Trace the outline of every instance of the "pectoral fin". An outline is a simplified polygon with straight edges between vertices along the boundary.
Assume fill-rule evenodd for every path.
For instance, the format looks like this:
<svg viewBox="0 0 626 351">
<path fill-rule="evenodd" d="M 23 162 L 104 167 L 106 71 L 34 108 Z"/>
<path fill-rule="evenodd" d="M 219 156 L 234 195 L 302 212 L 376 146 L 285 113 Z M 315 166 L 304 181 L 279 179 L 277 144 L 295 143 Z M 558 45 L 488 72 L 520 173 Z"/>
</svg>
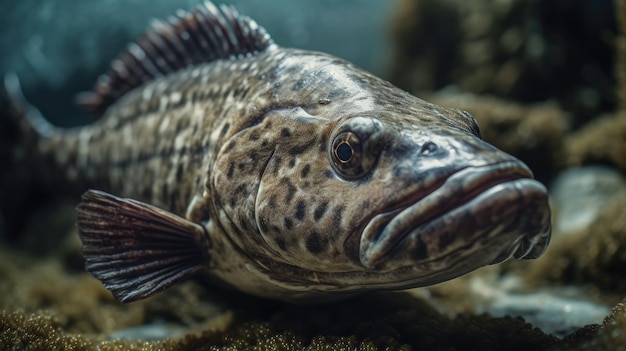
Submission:
<svg viewBox="0 0 626 351">
<path fill-rule="evenodd" d="M 86 270 L 102 282 L 104 286 L 112 292 L 116 299 L 122 302 L 128 302 L 144 298 L 163 290 L 178 282 L 187 278 L 207 264 L 209 257 L 208 251 L 210 244 L 205 229 L 200 225 L 189 221 L 172 213 L 135 200 L 116 197 L 101 191 L 90 190 L 83 194 L 82 200 L 77 208 L 78 214 L 77 227 L 82 242 Z"/>
</svg>

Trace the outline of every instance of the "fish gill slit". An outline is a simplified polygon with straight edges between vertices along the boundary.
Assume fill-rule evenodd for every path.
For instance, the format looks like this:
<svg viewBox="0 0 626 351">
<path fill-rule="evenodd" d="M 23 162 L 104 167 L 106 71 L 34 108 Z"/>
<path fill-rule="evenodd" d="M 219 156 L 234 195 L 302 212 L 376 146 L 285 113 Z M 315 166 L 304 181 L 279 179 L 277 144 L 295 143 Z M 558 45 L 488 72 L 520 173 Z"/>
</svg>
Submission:
<svg viewBox="0 0 626 351">
<path fill-rule="evenodd" d="M 260 195 L 263 186 L 263 182 L 264 176 L 277 150 L 277 147 L 272 150 L 272 151 L 268 158 L 265 161 L 261 172 L 259 176 L 259 184 L 257 188 L 257 191 L 255 195 L 254 204 L 255 204 L 254 213 L 256 225 L 260 234 L 260 236 L 264 242 L 266 246 L 269 246 L 265 238 L 267 232 L 262 230 L 263 226 L 261 226 L 261 220 L 259 216 L 259 210 L 258 212 Z"/>
</svg>

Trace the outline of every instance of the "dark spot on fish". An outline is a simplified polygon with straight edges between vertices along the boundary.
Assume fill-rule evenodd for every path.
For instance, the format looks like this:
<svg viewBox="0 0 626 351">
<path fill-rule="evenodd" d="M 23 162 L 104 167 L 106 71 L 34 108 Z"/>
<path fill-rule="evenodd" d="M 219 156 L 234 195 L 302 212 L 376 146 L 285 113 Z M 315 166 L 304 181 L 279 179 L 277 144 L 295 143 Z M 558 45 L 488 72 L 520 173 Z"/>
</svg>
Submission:
<svg viewBox="0 0 626 351">
<path fill-rule="evenodd" d="M 245 87 L 242 92 L 240 96 L 240 99 L 245 99 L 248 94 L 250 90 L 250 89 L 249 85 L 248 87 Z"/>
<path fill-rule="evenodd" d="M 366 199 L 361 203 L 360 208 L 364 210 L 368 209 L 370 205 L 370 200 L 368 199 Z"/>
<path fill-rule="evenodd" d="M 230 179 L 231 179 L 234 174 L 235 166 L 234 161 L 231 161 L 229 164 L 228 170 L 227 173 L 227 178 Z"/>
<path fill-rule="evenodd" d="M 220 132 L 220 136 L 218 137 L 223 138 L 225 136 L 228 131 L 230 127 L 230 125 L 229 123 L 225 123 L 222 128 Z M 194 127 L 197 127 L 197 123 L 196 126 Z"/>
<path fill-rule="evenodd" d="M 274 194 L 272 194 L 269 199 L 268 201 L 268 205 L 271 209 L 275 209 L 277 206 L 276 199 L 276 195 Z"/>
<path fill-rule="evenodd" d="M 305 79 L 300 79 L 297 81 L 292 86 L 292 90 L 297 91 L 298 91 L 305 87 L 307 82 L 306 81 Z"/>
<path fill-rule="evenodd" d="M 412 256 L 415 260 L 423 260 L 427 258 L 428 258 L 428 250 L 427 246 L 423 240 L 422 236 L 417 236 L 416 249 L 413 251 Z"/>
<path fill-rule="evenodd" d="M 342 206 L 337 206 L 333 212 L 333 226 L 338 229 L 341 223 L 344 207 Z"/>
<path fill-rule="evenodd" d="M 183 173 L 184 169 L 184 167 L 183 163 L 180 163 L 178 166 L 176 173 L 176 178 L 177 182 L 181 182 L 182 180 Z"/>
<path fill-rule="evenodd" d="M 301 171 L 301 176 L 302 178 L 306 178 L 308 175 L 310 171 L 310 166 L 309 164 L 305 164 Z"/>
<path fill-rule="evenodd" d="M 442 233 L 441 234 L 437 236 L 438 240 L 437 248 L 442 252 L 446 250 L 452 243 L 456 237 L 453 232 L 447 231 L 442 231 Z"/>
<path fill-rule="evenodd" d="M 274 225 L 272 225 L 271 228 L 274 233 L 280 233 L 280 228 L 278 226 Z"/>
<path fill-rule="evenodd" d="M 290 129 L 285 127 L 281 131 L 281 136 L 287 138 L 285 137 L 289 137 L 293 134 L 291 134 L 291 130 Z"/>
<path fill-rule="evenodd" d="M 328 178 L 334 178 L 334 173 L 331 169 L 327 169 L 325 172 L 325 176 Z"/>
<path fill-rule="evenodd" d="M 328 207 L 328 202 L 326 201 L 324 201 L 315 209 L 314 214 L 314 220 L 317 221 L 322 218 L 322 217 L 325 213 Z"/>
<path fill-rule="evenodd" d="M 305 201 L 300 200 L 297 204 L 296 208 L 295 217 L 296 219 L 300 220 L 304 219 L 305 215 L 306 206 L 304 202 Z"/>
<path fill-rule="evenodd" d="M 250 167 L 254 169 L 258 167 L 257 166 L 259 162 L 261 159 L 261 157 L 257 151 L 253 151 L 250 155 L 250 157 L 251 163 L 250 161 L 248 162 Z"/>
<path fill-rule="evenodd" d="M 297 159 L 293 158 L 289 161 L 288 166 L 290 169 L 294 167 L 295 165 L 296 160 Z"/>
<path fill-rule="evenodd" d="M 321 142 L 319 143 L 319 147 L 318 149 L 320 153 L 326 153 L 327 151 L 327 143 L 325 142 Z"/>
<path fill-rule="evenodd" d="M 245 233 L 251 229 L 250 226 L 249 222 L 245 220 L 239 222 L 241 226 L 241 230 L 242 228 Z"/>
<path fill-rule="evenodd" d="M 247 184 L 243 183 L 232 189 L 234 190 L 233 191 L 229 204 L 234 208 L 237 200 L 243 198 L 248 193 L 247 188 Z"/>
<path fill-rule="evenodd" d="M 260 137 L 258 133 L 256 132 L 254 132 L 250 134 L 249 139 L 249 140 L 254 141 L 258 140 Z"/>
<path fill-rule="evenodd" d="M 303 65 L 300 63 L 295 63 L 293 64 L 285 66 L 284 73 L 292 75 L 302 74 L 301 73 L 304 69 Z"/>
<path fill-rule="evenodd" d="M 262 147 L 264 147 L 268 145 L 269 141 L 267 139 L 263 139 L 262 143 L 261 144 Z"/>
<path fill-rule="evenodd" d="M 310 253 L 314 254 L 318 254 L 324 251 L 326 244 L 322 240 L 320 236 L 317 232 L 313 232 L 307 237 L 306 242 L 306 248 Z"/>
<path fill-rule="evenodd" d="M 281 250 L 285 251 L 286 249 L 286 243 L 284 239 L 280 237 L 276 237 L 275 240 L 276 243 Z"/>
<path fill-rule="evenodd" d="M 326 86 L 334 86 L 337 80 L 335 79 L 333 75 L 329 74 L 327 74 L 324 78 L 324 82 Z"/>
<path fill-rule="evenodd" d="M 245 162 L 241 162 L 238 164 L 238 168 L 240 171 L 244 169 L 246 165 Z"/>
<path fill-rule="evenodd" d="M 284 224 L 286 229 L 291 230 L 293 227 L 293 222 L 291 218 L 287 217 L 285 217 L 284 220 Z"/>
<path fill-rule="evenodd" d="M 297 146 L 295 146 L 289 149 L 289 154 L 294 157 L 300 155 L 305 151 L 311 148 L 315 144 L 315 140 L 309 140 L 311 141 L 306 141 L 303 143 Z"/>
<path fill-rule="evenodd" d="M 248 121 L 244 128 L 250 128 L 260 124 L 264 119 L 266 113 L 274 108 L 270 107 L 261 111 L 261 112 L 251 117 Z"/>
<path fill-rule="evenodd" d="M 331 90 L 327 96 L 327 100 L 334 100 L 338 98 L 346 93 L 346 91 L 345 89 L 337 88 L 332 90 Z"/>
<path fill-rule="evenodd" d="M 183 118 L 179 119 L 178 119 L 175 126 L 175 135 L 179 135 L 181 130 L 186 129 L 188 126 L 188 121 L 185 119 L 181 119 Z M 179 102 L 180 103 L 175 106 L 179 106 L 182 105 L 182 99 L 183 101 L 182 97 Z"/>
<path fill-rule="evenodd" d="M 262 218 L 261 219 L 259 222 L 259 227 L 261 231 L 265 233 L 266 232 L 268 231 L 268 225 L 266 219 Z"/>
<path fill-rule="evenodd" d="M 406 168 L 406 166 L 400 165 L 395 165 L 392 170 L 392 173 L 395 179 L 396 178 L 401 177 Z"/>
<path fill-rule="evenodd" d="M 275 176 L 277 176 L 280 169 L 280 165 L 282 161 L 282 158 L 279 156 L 275 156 L 273 159 L 274 164 L 273 165 L 272 174 Z"/>
<path fill-rule="evenodd" d="M 349 77 L 352 81 L 358 84 L 365 85 L 369 85 L 369 80 L 362 76 L 358 74 L 350 74 Z"/>
<path fill-rule="evenodd" d="M 292 201 L 297 189 L 296 188 L 291 182 L 288 178 L 282 178 L 281 183 L 287 188 L 287 192 L 285 198 L 285 200 L 288 204 Z"/>
<path fill-rule="evenodd" d="M 272 89 L 270 93 L 272 97 L 275 97 L 279 95 L 280 93 L 281 84 L 282 83 L 278 82 L 274 84 Z"/>
<path fill-rule="evenodd" d="M 225 151 L 228 152 L 232 150 L 236 145 L 236 144 L 235 140 L 231 140 L 227 146 L 227 147 Z"/>
</svg>

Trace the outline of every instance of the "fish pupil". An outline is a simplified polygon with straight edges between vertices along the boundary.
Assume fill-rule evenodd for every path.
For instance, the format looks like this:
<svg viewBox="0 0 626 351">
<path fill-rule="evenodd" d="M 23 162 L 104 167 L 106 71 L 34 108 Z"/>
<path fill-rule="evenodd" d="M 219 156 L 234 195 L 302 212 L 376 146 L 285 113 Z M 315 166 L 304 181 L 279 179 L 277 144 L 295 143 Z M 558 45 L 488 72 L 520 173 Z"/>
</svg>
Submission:
<svg viewBox="0 0 626 351">
<path fill-rule="evenodd" d="M 336 151 L 336 155 L 339 160 L 340 161 L 346 163 L 350 161 L 352 159 L 354 152 L 353 148 L 349 144 L 344 141 L 337 146 Z"/>
</svg>

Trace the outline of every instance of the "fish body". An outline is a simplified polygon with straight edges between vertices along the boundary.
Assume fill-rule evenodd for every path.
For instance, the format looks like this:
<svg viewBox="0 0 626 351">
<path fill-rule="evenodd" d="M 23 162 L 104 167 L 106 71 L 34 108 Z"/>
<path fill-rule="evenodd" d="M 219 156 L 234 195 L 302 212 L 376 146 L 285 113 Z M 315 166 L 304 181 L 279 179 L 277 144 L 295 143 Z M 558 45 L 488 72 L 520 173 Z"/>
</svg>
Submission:
<svg viewBox="0 0 626 351">
<path fill-rule="evenodd" d="M 78 207 L 78 228 L 88 269 L 121 301 L 131 301 L 151 295 L 202 270 L 212 279 L 254 295 L 287 300 L 331 299 L 373 289 L 401 289 L 434 284 L 510 258 L 538 258 L 550 239 L 550 213 L 546 189 L 532 178 L 532 173 L 522 162 L 482 141 L 474 118 L 466 112 L 425 102 L 342 60 L 327 54 L 276 46 L 264 29 L 229 6 L 219 9 L 207 1 L 190 12 L 179 12 L 177 18 L 154 26 L 113 63 L 112 68 L 91 94 L 80 95 L 81 104 L 104 114 L 95 124 L 71 129 L 53 128 L 21 97 L 16 79 L 5 78 L 5 92 L 26 133 L 35 136 L 31 149 L 44 163 L 87 191 Z"/>
</svg>

